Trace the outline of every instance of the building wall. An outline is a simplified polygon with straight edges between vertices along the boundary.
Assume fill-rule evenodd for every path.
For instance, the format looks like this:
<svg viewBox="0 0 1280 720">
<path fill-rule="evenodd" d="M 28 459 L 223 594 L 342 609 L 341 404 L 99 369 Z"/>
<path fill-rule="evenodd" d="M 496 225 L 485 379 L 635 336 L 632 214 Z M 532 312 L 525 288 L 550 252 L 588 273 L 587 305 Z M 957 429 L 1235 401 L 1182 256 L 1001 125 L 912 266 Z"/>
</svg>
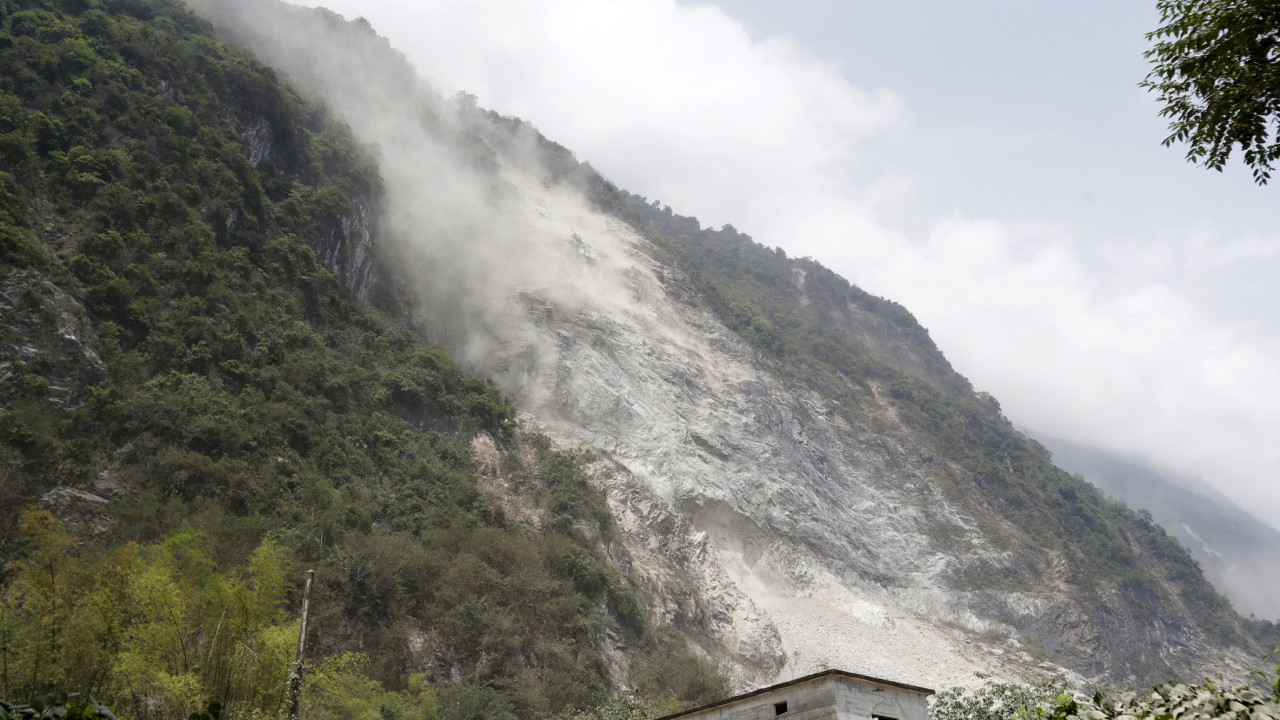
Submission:
<svg viewBox="0 0 1280 720">
<path fill-rule="evenodd" d="M 839 720 L 870 720 L 874 716 L 899 720 L 928 720 L 927 696 L 921 693 L 855 681 L 844 678 L 832 678 L 832 680 L 844 686 L 844 690 L 836 695 Z"/>
<path fill-rule="evenodd" d="M 679 720 L 872 720 L 873 715 L 896 720 L 928 720 L 927 696 L 919 693 L 834 676 L 826 677 L 784 688 L 719 707 L 680 717 Z M 776 713 L 775 704 L 786 701 L 787 713 L 780 715 Z"/>
<path fill-rule="evenodd" d="M 738 702 L 683 717 L 678 720 L 840 720 L 837 711 L 839 686 L 830 678 L 822 678 L 757 696 Z M 787 712 L 780 716 L 776 714 L 775 703 L 787 702 Z"/>
</svg>

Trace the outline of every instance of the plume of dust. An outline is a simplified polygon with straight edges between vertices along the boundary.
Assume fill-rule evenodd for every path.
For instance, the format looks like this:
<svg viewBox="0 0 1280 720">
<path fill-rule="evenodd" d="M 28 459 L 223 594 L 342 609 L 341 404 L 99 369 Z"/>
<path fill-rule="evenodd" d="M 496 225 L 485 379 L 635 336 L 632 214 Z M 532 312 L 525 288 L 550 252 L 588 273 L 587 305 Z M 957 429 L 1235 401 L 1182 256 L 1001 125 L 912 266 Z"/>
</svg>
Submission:
<svg viewBox="0 0 1280 720">
<path fill-rule="evenodd" d="M 363 21 L 348 22 L 330 11 L 298 8 L 273 0 L 188 0 L 189 6 L 223 32 L 254 51 L 265 63 L 291 77 L 302 90 L 327 103 L 361 143 L 374 148 L 386 190 L 380 215 L 379 252 L 416 301 L 413 324 L 471 366 L 506 379 L 504 390 L 521 395 L 532 389 L 531 377 L 552 350 L 527 321 L 528 312 L 575 311 L 584 305 L 626 307 L 628 281 L 637 268 L 624 249 L 596 234 L 588 250 L 573 221 L 591 216 L 586 200 L 565 184 L 552 188 L 542 175 L 536 133 L 526 126 L 504 125 L 474 107 L 466 96 L 447 101 L 417 75 L 405 58 Z M 523 369 L 508 366 L 514 359 Z"/>
</svg>

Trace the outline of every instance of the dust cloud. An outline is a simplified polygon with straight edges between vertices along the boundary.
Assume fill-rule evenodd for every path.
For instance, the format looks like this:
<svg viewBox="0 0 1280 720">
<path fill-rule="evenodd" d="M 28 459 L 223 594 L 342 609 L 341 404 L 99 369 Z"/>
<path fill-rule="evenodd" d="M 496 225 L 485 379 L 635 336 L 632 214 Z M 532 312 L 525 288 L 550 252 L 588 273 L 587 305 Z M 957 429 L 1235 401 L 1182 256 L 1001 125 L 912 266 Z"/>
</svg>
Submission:
<svg viewBox="0 0 1280 720">
<path fill-rule="evenodd" d="M 595 307 L 627 304 L 626 275 L 636 270 L 621 248 L 590 246 L 577 234 L 574 219 L 592 215 L 586 201 L 568 185 L 551 186 L 539 135 L 529 126 L 482 111 L 465 94 L 446 99 L 418 76 L 403 56 L 362 20 L 348 21 L 328 10 L 300 8 L 268 0 L 190 0 L 189 6 L 223 32 L 251 49 L 267 64 L 290 77 L 303 92 L 324 101 L 352 130 L 354 137 L 376 154 L 384 186 L 377 251 L 412 300 L 414 326 L 478 371 L 519 379 L 521 372 L 492 364 L 517 358 L 529 375 L 545 363 L 539 358 L 553 351 L 523 320 L 531 303 L 571 313 L 589 301 Z"/>
</svg>

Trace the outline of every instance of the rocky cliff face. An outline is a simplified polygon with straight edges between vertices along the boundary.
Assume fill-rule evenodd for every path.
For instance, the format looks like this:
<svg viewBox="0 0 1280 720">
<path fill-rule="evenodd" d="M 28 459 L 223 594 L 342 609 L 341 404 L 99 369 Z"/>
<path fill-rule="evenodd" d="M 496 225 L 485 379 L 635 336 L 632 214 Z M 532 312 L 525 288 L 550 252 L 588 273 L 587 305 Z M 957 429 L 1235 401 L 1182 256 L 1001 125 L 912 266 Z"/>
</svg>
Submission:
<svg viewBox="0 0 1280 720">
<path fill-rule="evenodd" d="M 107 370 L 93 349 L 98 339 L 85 307 L 39 272 L 28 270 L 12 272 L 0 282 L 0 388 L 7 396 L 20 398 L 16 405 L 27 402 L 68 414 L 82 406 L 93 387 L 107 375 Z M 58 510 L 60 516 L 70 524 L 86 523 L 97 532 L 107 526 L 103 511 L 106 500 L 101 496 L 60 485 L 51 489 L 39 488 L 43 503 Z M 38 489 L 27 483 L 0 483 L 0 507 L 19 507 Z M 6 432 L 5 441 L 17 447 L 38 442 L 43 428 L 32 429 L 23 426 L 22 430 Z M 110 494 L 111 479 L 105 473 L 94 482 L 94 492 Z M 7 561 L 8 545 L 0 541 L 0 565 Z M 0 407 L 0 419 L 11 409 Z"/>
<path fill-rule="evenodd" d="M 413 308 L 410 321 L 514 397 L 529 419 L 564 445 L 595 450 L 594 477 L 607 492 L 624 540 L 610 555 L 649 600 L 652 611 L 685 630 L 742 688 L 832 667 L 940 687 L 970 682 L 975 671 L 1059 670 L 1049 658 L 1085 675 L 1113 680 L 1173 666 L 1227 669 L 1247 661 L 1252 648 L 1225 637 L 1210 637 L 1196 622 L 1167 572 L 1130 586 L 1078 584 L 1080 558 L 1035 539 L 979 491 L 970 471 L 901 417 L 887 387 L 875 379 L 837 377 L 817 387 L 747 343 L 716 317 L 699 285 L 638 226 L 594 204 L 547 165 L 547 143 L 520 123 L 440 99 L 419 86 L 402 60 L 362 27 L 346 25 L 330 15 L 257 5 L 248 23 L 241 3 L 228 0 L 204 8 L 224 29 L 327 98 L 361 141 L 380 146 L 386 191 L 375 238 L 366 205 L 317 245 L 318 254 L 362 297 L 374 286 L 371 243 Z M 959 397 L 972 393 L 917 327 L 908 332 L 873 302 L 835 308 L 840 331 L 861 337 L 877 358 Z M 1136 562 L 1163 563 L 1127 534 Z M 792 281 L 805 294 L 806 273 L 798 266 Z"/>
<path fill-rule="evenodd" d="M 375 206 L 378 189 L 374 187 L 353 187 L 344 192 L 342 207 L 313 223 L 307 239 L 315 250 L 316 258 L 324 268 L 332 273 L 362 301 L 377 305 L 387 304 L 393 291 L 386 281 L 374 249 L 373 240 L 377 233 L 377 210 Z M 252 110 L 228 108 L 228 113 L 236 117 L 238 128 L 247 148 L 250 162 L 255 166 L 268 166 L 276 173 L 283 172 L 285 163 L 277 143 L 278 133 L 276 125 L 280 120 Z M 213 227 L 214 237 L 226 235 L 235 230 L 238 218 L 233 214 L 225 220 L 223 227 Z"/>
<path fill-rule="evenodd" d="M 40 398 L 53 407 L 69 410 L 80 405 L 85 390 L 105 375 L 105 369 L 91 347 L 97 338 L 83 306 L 36 271 L 12 273 L 0 283 L 0 385 L 30 386 L 27 393 Z"/>
<path fill-rule="evenodd" d="M 703 309 L 691 283 L 666 255 L 628 225 L 590 207 L 569 188 L 522 184 L 526 237 L 560 247 L 565 259 L 554 282 L 613 288 L 569 301 L 551 287 L 526 286 L 511 294 L 508 317 L 514 329 L 486 341 L 487 354 L 469 358 L 516 398 L 549 433 L 571 445 L 601 449 L 612 461 L 596 468 L 627 538 L 625 567 L 668 619 L 692 631 L 742 688 L 833 666 L 943 687 L 972 681 L 974 671 L 1013 673 L 1031 666 L 1057 672 L 1048 655 L 1090 675 L 1123 676 L 1128 673 L 1126 646 L 1146 645 L 1167 659 L 1229 666 L 1240 659 L 1216 649 L 1185 618 L 1169 617 L 1157 642 L 1117 597 L 1089 597 L 1067 583 L 1069 559 L 1041 549 L 1004 527 L 954 499 L 946 461 L 915 443 L 876 390 L 830 397 L 786 380 L 764 359 Z M 1004 587 L 972 587 L 971 577 L 986 574 L 1018 579 Z M 1058 638 L 1051 651 L 1037 644 L 1047 637 Z"/>
</svg>

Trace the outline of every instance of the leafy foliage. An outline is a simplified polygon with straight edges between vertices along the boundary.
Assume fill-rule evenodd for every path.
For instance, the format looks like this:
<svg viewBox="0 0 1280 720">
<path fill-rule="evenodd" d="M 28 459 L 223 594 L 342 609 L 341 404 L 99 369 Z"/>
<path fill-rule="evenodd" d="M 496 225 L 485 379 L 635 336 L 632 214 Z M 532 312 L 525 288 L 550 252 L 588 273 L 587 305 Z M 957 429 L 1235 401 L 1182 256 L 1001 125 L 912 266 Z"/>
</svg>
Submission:
<svg viewBox="0 0 1280 720">
<path fill-rule="evenodd" d="M 1208 678 L 1199 684 L 1183 684 L 1172 682 L 1156 686 L 1148 693 L 1096 693 L 1091 702 L 1080 702 L 1068 696 L 1062 696 L 1053 708 L 1052 720 L 1107 720 L 1123 718 L 1162 720 L 1207 720 L 1215 718 L 1229 718 L 1233 720 L 1275 720 L 1280 717 L 1280 666 L 1276 666 L 1277 676 L 1271 683 L 1271 695 L 1242 683 L 1225 688 Z M 1270 679 L 1258 672 L 1257 677 L 1265 683 Z"/>
<path fill-rule="evenodd" d="M 28 555 L 13 565 L 0 608 L 0 688 L 7 697 L 38 696 L 52 688 L 79 688 L 136 717 L 186 717 L 201 710 L 212 696 L 243 714 L 254 711 L 269 716 L 279 711 L 284 699 L 283 680 L 287 677 L 298 628 L 285 614 L 287 556 L 283 548 L 268 538 L 253 552 L 244 565 L 227 575 L 219 574 L 205 550 L 208 538 L 185 532 L 148 547 L 129 544 L 101 553 L 85 554 L 47 511 L 35 511 L 24 514 L 21 525 L 32 545 Z"/>
<path fill-rule="evenodd" d="M 622 698 L 592 709 L 563 712 L 547 720 L 650 720 L 677 712 L 681 709 L 679 704 L 669 700 L 653 700 L 633 698 Z"/>
<path fill-rule="evenodd" d="M 1187 160 L 1220 171 L 1238 144 L 1257 184 L 1265 184 L 1280 153 L 1280 41 L 1280 7 L 1269 0 L 1160 0 L 1161 26 L 1146 36 L 1156 44 L 1145 55 L 1155 65 L 1142 85 L 1157 94 L 1164 105 L 1160 115 L 1170 118 L 1170 133 L 1163 144 L 1187 143 Z"/>
<path fill-rule="evenodd" d="M 690 653 L 679 652 L 685 645 L 685 639 L 671 628 L 660 628 L 646 636 L 645 643 L 651 659 L 647 666 L 633 672 L 633 681 L 637 682 L 640 693 L 639 705 L 622 705 L 633 710 L 637 707 L 654 708 L 672 708 L 660 714 L 667 714 L 679 709 L 671 706 L 679 705 L 684 708 L 701 706 L 721 700 L 730 694 L 728 684 L 709 661 Z"/>
<path fill-rule="evenodd" d="M 1030 683 L 1015 683 L 990 680 L 988 676 L 979 674 L 979 678 L 988 678 L 985 683 L 973 689 L 954 687 L 937 693 L 930 701 L 929 720 L 1046 720 L 1064 695 L 1070 697 L 1061 677 Z"/>
<path fill-rule="evenodd" d="M 326 658 L 308 677 L 309 692 L 301 716 L 321 720 L 380 720 L 391 717 L 419 720 L 427 720 L 438 717 L 438 706 L 435 692 L 424 683 L 422 675 L 411 676 L 404 690 L 397 692 L 388 691 L 368 674 L 369 660 L 367 656 L 357 653 L 345 653 Z"/>
<path fill-rule="evenodd" d="M 115 716 L 109 709 L 93 700 L 82 704 L 73 696 L 69 696 L 64 693 L 51 693 L 38 696 L 27 704 L 14 704 L 0 700 L 0 720 L 43 720 L 47 719 L 68 720 L 115 720 Z"/>
<path fill-rule="evenodd" d="M 1222 718 L 1234 720 L 1275 720 L 1280 717 L 1280 666 L 1275 666 L 1276 677 L 1272 678 L 1261 672 L 1254 672 L 1251 683 L 1237 683 L 1228 687 L 1208 678 L 1197 684 L 1163 683 L 1144 693 L 1135 692 L 1096 691 L 1091 699 L 1085 699 L 1068 687 L 1061 677 L 1025 684 L 990 681 L 975 689 L 952 688 L 935 696 L 930 706 L 930 720 L 1207 720 Z"/>
</svg>

